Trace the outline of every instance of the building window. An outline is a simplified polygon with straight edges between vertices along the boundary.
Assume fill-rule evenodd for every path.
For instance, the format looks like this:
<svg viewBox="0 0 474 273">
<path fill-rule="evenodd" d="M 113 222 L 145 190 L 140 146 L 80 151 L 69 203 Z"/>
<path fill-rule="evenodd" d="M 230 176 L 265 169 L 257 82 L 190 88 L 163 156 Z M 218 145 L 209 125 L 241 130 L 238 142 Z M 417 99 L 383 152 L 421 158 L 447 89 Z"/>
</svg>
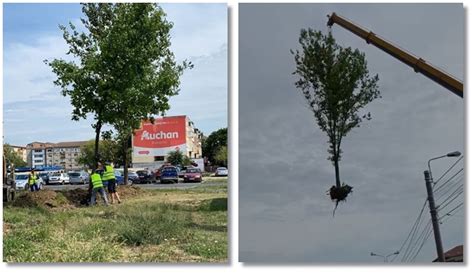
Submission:
<svg viewBox="0 0 474 273">
<path fill-rule="evenodd" d="M 42 160 L 36 160 L 33 162 L 38 163 L 42 163 L 44 161 Z"/>
<path fill-rule="evenodd" d="M 154 159 L 154 161 L 164 161 L 165 157 L 164 159 L 164 156 L 155 156 Z"/>
<path fill-rule="evenodd" d="M 37 155 L 37 154 L 33 156 L 36 158 L 42 158 L 44 156 L 42 155 Z"/>
<path fill-rule="evenodd" d="M 35 149 L 34 152 L 38 153 L 42 153 L 43 151 L 44 150 L 39 150 Z"/>
</svg>

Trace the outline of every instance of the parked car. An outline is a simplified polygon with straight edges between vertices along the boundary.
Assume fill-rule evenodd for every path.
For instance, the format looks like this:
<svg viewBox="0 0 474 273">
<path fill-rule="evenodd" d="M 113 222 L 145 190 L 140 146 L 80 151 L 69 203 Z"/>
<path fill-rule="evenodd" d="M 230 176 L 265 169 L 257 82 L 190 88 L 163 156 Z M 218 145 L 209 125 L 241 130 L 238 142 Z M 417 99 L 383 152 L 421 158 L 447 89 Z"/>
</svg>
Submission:
<svg viewBox="0 0 474 273">
<path fill-rule="evenodd" d="M 16 174 L 15 177 L 16 189 L 19 190 L 29 190 L 28 177 L 29 179 L 29 173 L 23 173 L 21 174 Z M 42 189 L 44 183 L 41 177 L 38 176 L 38 182 L 39 189 Z"/>
<path fill-rule="evenodd" d="M 187 169 L 190 168 L 196 168 L 193 166 L 185 166 L 183 167 L 179 167 L 179 176 L 180 178 L 184 178 L 184 176 L 186 172 Z"/>
<path fill-rule="evenodd" d="M 138 175 L 138 179 L 137 183 L 151 183 L 155 180 L 154 176 L 152 172 L 147 170 L 140 170 L 135 173 Z"/>
<path fill-rule="evenodd" d="M 45 184 L 48 185 L 49 183 L 49 174 L 47 173 L 42 173 L 38 174 L 42 179 Z"/>
<path fill-rule="evenodd" d="M 56 173 L 52 173 L 49 177 L 49 182 L 50 184 L 54 183 L 58 183 L 62 184 L 69 183 L 69 176 L 65 173 L 64 173 L 54 172 Z"/>
<path fill-rule="evenodd" d="M 137 173 L 133 171 L 129 171 L 128 174 L 128 180 L 132 182 L 133 183 L 138 183 L 139 177 Z"/>
<path fill-rule="evenodd" d="M 161 170 L 160 181 L 162 183 L 178 183 L 179 177 L 179 171 L 177 167 L 171 166 L 166 166 Z"/>
<path fill-rule="evenodd" d="M 192 168 L 188 167 L 185 172 L 184 175 L 184 182 L 202 182 L 202 177 L 201 170 L 198 168 Z"/>
<path fill-rule="evenodd" d="M 115 170 L 114 172 L 117 184 L 120 185 L 124 184 L 124 180 L 123 171 L 121 170 Z M 131 184 L 138 183 L 138 178 L 139 180 L 137 173 L 133 172 L 134 171 L 129 171 L 128 174 L 128 183 Z M 107 186 L 108 183 L 107 182 L 103 182 L 104 186 Z"/>
<path fill-rule="evenodd" d="M 225 167 L 218 167 L 215 172 L 215 176 L 228 176 L 228 169 Z"/>
<path fill-rule="evenodd" d="M 72 184 L 85 184 L 89 182 L 89 175 L 87 172 L 83 171 L 79 171 L 77 172 L 70 172 L 68 173 L 69 179 L 69 183 Z"/>
</svg>

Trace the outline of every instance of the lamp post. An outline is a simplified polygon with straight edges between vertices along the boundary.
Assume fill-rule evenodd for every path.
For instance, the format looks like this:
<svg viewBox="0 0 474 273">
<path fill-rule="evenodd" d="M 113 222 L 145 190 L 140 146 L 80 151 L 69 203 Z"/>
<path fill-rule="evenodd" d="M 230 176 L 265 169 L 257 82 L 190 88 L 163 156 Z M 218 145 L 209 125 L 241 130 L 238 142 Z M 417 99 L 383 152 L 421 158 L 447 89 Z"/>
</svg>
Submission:
<svg viewBox="0 0 474 273">
<path fill-rule="evenodd" d="M 433 228 L 433 232 L 435 240 L 438 257 L 438 262 L 445 262 L 444 252 L 442 244 L 438 218 L 437 210 L 434 199 L 432 185 L 433 181 L 430 163 L 431 161 L 446 157 L 458 157 L 462 154 L 458 151 L 455 151 L 442 156 L 437 157 L 433 158 L 428 161 L 428 170 L 424 171 L 425 181 L 427 191 L 428 199 Z"/>
<path fill-rule="evenodd" d="M 399 251 L 396 251 L 396 252 L 389 254 L 385 255 L 381 255 L 371 252 L 370 255 L 372 256 L 376 256 L 384 258 L 384 263 L 387 263 L 388 262 L 388 258 L 391 256 L 400 254 L 399 253 Z"/>
</svg>

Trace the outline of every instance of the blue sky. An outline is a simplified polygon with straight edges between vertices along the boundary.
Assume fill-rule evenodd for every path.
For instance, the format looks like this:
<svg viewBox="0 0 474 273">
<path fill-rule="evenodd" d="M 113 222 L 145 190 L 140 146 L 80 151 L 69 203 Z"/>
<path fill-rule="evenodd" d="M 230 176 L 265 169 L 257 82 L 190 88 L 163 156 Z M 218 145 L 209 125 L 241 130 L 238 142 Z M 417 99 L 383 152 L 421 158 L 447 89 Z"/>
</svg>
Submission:
<svg viewBox="0 0 474 273">
<path fill-rule="evenodd" d="M 24 145 L 33 141 L 48 141 L 52 142 L 82 140 L 94 138 L 91 118 L 77 122 L 71 121 L 70 116 L 72 108 L 67 97 L 62 97 L 58 88 L 53 83 L 55 76 L 43 62 L 43 59 L 66 58 L 67 46 L 57 25 L 72 22 L 79 26 L 82 15 L 80 4 L 4 4 L 3 20 L 4 28 L 3 56 L 4 60 L 3 88 L 4 142 L 16 145 Z M 208 135 L 213 131 L 227 126 L 227 4 L 162 4 L 168 20 L 174 23 L 172 31 L 172 48 L 178 61 L 188 59 L 194 63 L 194 69 L 186 71 L 182 78 L 180 94 L 170 99 L 171 109 L 167 115 L 188 115 L 203 132 Z M 31 130 L 32 124 L 35 129 Z"/>
</svg>

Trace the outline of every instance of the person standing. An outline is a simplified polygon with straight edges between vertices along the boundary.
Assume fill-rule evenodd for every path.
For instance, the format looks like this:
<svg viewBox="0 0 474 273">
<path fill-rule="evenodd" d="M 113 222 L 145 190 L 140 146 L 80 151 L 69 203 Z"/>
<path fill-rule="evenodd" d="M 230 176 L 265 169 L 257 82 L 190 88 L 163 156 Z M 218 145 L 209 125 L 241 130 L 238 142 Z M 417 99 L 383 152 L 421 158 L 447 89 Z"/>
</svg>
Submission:
<svg viewBox="0 0 474 273">
<path fill-rule="evenodd" d="M 119 195 L 116 190 L 116 186 L 117 186 L 114 169 L 111 163 L 107 162 L 106 163 L 104 171 L 102 178 L 103 181 L 107 181 L 108 185 L 107 183 L 108 192 L 110 195 L 112 205 L 115 201 L 113 200 L 117 199 L 117 201 L 120 205 L 121 201 Z"/>
<path fill-rule="evenodd" d="M 100 193 L 103 199 L 106 206 L 108 206 L 108 200 L 105 192 L 100 174 L 97 173 L 96 170 L 93 170 L 90 179 L 91 177 L 92 190 L 91 195 L 90 206 L 95 205 L 96 201 L 96 197 L 97 193 Z"/>
<path fill-rule="evenodd" d="M 37 183 L 38 179 L 38 176 L 36 174 L 34 169 L 32 169 L 28 177 L 28 182 L 31 192 L 38 191 L 39 191 L 39 187 Z"/>
</svg>

